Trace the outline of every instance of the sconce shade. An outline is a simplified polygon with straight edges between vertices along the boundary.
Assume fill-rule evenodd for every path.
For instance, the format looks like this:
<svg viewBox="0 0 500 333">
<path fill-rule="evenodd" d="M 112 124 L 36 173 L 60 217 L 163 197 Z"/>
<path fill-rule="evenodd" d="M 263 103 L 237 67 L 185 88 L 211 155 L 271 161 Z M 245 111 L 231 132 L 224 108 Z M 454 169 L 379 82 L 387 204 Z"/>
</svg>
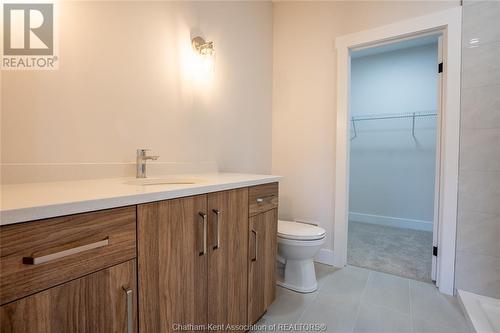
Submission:
<svg viewBox="0 0 500 333">
<path fill-rule="evenodd" d="M 205 56 L 210 56 L 215 54 L 214 45 L 215 44 L 211 41 L 207 42 L 202 37 L 198 36 L 192 39 L 192 43 L 193 47 L 200 55 Z"/>
</svg>

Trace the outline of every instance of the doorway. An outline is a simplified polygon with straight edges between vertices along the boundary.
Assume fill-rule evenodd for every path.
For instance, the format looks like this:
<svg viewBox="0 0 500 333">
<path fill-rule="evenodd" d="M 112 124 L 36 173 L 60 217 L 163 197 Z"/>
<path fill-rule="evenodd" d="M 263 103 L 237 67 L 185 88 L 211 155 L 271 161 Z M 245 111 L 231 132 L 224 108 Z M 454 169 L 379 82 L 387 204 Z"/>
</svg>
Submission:
<svg viewBox="0 0 500 333">
<path fill-rule="evenodd" d="M 459 131 L 460 117 L 460 85 L 461 69 L 460 64 L 461 42 L 461 25 L 462 7 L 458 7 L 398 22 L 372 29 L 337 37 L 335 41 L 337 64 L 337 96 L 335 146 L 335 164 L 333 240 L 333 264 L 337 267 L 344 267 L 347 263 L 347 254 L 349 198 L 349 160 L 351 125 L 349 117 L 350 71 L 351 59 L 350 54 L 352 50 L 418 37 L 432 33 L 442 33 L 443 54 L 442 91 L 441 112 L 437 120 L 437 136 L 440 143 L 437 153 L 439 166 L 436 170 L 436 203 L 433 235 L 436 248 L 434 257 L 436 285 L 442 293 L 453 295 L 455 279 L 455 257 L 458 181 Z"/>
<path fill-rule="evenodd" d="M 427 282 L 433 281 L 432 253 L 437 161 L 437 122 L 440 112 L 441 77 L 440 68 L 440 33 L 351 50 L 349 119 L 351 127 L 350 131 L 348 243 L 347 264 Z"/>
</svg>

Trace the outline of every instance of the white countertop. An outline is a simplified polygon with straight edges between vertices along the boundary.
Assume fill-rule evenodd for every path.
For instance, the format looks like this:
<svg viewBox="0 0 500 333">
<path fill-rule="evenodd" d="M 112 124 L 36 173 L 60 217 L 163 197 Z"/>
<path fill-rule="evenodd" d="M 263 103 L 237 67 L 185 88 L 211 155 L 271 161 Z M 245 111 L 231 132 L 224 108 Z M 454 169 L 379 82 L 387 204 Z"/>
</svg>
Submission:
<svg viewBox="0 0 500 333">
<path fill-rule="evenodd" d="M 134 185 L 129 185 L 124 182 L 135 180 L 132 178 L 122 178 L 34 183 L 2 185 L 1 190 L 0 225 L 4 225 L 66 215 L 124 206 L 194 195 L 256 185 L 279 181 L 282 177 L 278 176 L 247 174 L 212 173 L 210 174 L 169 175 L 168 178 L 193 179 L 198 181 L 194 184 Z M 160 176 L 155 176 L 151 178 L 163 178 Z"/>
</svg>

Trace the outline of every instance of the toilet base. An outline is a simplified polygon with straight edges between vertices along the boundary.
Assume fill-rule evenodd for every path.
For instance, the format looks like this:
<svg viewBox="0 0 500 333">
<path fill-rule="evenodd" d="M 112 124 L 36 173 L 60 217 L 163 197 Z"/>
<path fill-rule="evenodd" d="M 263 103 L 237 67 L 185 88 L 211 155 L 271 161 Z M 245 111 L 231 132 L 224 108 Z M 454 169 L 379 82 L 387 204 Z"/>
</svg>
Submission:
<svg viewBox="0 0 500 333">
<path fill-rule="evenodd" d="M 286 261 L 283 280 L 278 280 L 277 283 L 278 285 L 291 290 L 302 293 L 310 293 L 316 291 L 318 288 L 315 272 L 314 263 L 312 259 L 304 260 L 290 260 L 290 259 Z"/>
</svg>

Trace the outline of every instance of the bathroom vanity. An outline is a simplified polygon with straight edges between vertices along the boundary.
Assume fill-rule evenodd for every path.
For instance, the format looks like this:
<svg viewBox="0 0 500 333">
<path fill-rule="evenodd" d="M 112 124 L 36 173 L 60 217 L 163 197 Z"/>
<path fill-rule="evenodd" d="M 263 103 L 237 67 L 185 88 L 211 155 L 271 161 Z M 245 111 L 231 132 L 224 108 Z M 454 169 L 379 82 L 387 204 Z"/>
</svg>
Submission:
<svg viewBox="0 0 500 333">
<path fill-rule="evenodd" d="M 262 316 L 275 297 L 275 276 L 278 193 L 278 177 L 250 175 L 216 174 L 197 178 L 204 180 L 190 184 L 125 185 L 117 180 L 102 180 L 103 192 L 95 191 L 98 181 L 62 182 L 48 186 L 44 191 L 41 184 L 31 185 L 40 189 L 37 195 L 28 195 L 24 203 L 20 203 L 21 193 L 30 186 L 7 185 L 3 190 L 13 201 L 3 202 L 0 235 L 0 332 L 138 332 L 205 331 L 243 331 Z M 57 193 L 55 186 L 62 190 L 68 183 L 72 183 L 74 191 L 69 190 L 65 200 L 62 192 Z M 60 215 L 68 210 L 74 213 L 47 218 L 50 214 Z M 94 199 L 90 200 L 88 191 L 94 187 Z"/>
</svg>

